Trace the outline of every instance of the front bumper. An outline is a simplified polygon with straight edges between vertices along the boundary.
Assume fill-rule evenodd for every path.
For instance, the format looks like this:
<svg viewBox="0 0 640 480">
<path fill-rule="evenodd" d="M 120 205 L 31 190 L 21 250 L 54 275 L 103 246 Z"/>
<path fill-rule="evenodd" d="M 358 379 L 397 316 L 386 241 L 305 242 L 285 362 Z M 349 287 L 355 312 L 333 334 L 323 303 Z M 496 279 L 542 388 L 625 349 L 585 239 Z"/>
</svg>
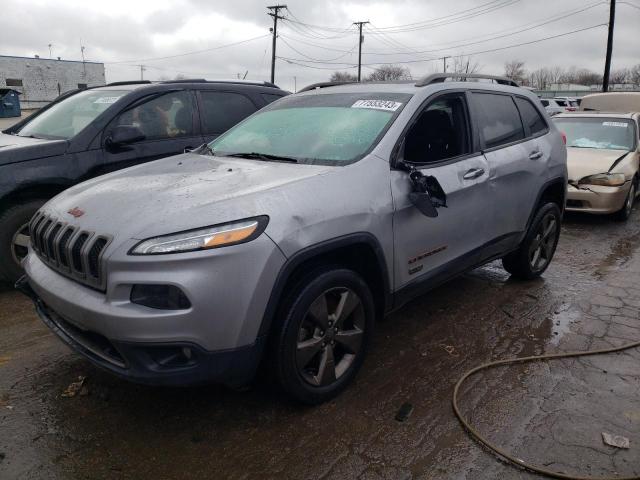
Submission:
<svg viewBox="0 0 640 480">
<path fill-rule="evenodd" d="M 194 252 L 182 254 L 133 257 L 115 252 L 108 260 L 107 288 L 105 292 L 94 290 L 58 273 L 31 252 L 22 263 L 27 276 L 16 286 L 34 300 L 38 314 L 47 326 L 68 345 L 99 366 L 136 382 L 167 385 L 182 385 L 208 382 L 242 386 L 252 377 L 259 360 L 264 340 L 259 332 L 272 287 L 284 261 L 284 256 L 271 240 L 264 235 L 249 243 L 203 252 Z M 137 284 L 173 285 L 181 289 L 191 303 L 188 308 L 168 310 L 147 307 L 131 302 L 132 286 Z"/>
<path fill-rule="evenodd" d="M 187 343 L 152 343 L 112 341 L 95 332 L 80 329 L 48 307 L 29 285 L 27 278 L 23 276 L 16 284 L 16 288 L 32 299 L 39 317 L 65 344 L 89 360 L 98 367 L 127 380 L 142 384 L 172 386 L 184 386 L 211 383 L 219 383 L 234 387 L 240 387 L 250 382 L 254 375 L 264 347 L 264 337 L 258 337 L 254 344 L 240 348 L 221 351 L 210 352 L 195 344 Z"/>
<path fill-rule="evenodd" d="M 572 185 L 568 185 L 566 211 L 575 211 L 596 214 L 612 214 L 622 209 L 632 183 L 628 181 L 623 185 L 618 187 L 598 186 L 588 185 L 589 190 L 582 188 L 577 188 Z"/>
</svg>

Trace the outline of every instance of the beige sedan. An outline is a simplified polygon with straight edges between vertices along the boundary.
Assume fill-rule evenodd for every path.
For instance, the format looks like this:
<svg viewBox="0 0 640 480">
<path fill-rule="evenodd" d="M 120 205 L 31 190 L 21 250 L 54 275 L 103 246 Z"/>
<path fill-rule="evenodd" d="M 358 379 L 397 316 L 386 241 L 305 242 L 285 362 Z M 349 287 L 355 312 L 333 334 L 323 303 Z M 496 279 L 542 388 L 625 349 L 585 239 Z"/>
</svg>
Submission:
<svg viewBox="0 0 640 480">
<path fill-rule="evenodd" d="M 558 128 L 566 136 L 567 148 L 568 184 L 566 210 L 571 211 L 579 211 L 596 214 L 615 214 L 624 221 L 629 217 L 638 191 L 640 151 L 639 140 L 639 113 L 610 113 L 591 111 L 571 113 L 560 114 L 552 118 Z"/>
</svg>

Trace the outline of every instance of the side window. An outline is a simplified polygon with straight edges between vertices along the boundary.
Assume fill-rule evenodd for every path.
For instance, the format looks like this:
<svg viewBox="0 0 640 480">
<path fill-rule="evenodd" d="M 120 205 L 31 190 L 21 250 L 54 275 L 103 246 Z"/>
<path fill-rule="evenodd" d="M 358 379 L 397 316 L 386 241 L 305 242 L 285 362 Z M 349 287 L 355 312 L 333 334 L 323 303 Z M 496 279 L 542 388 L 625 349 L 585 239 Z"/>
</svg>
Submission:
<svg viewBox="0 0 640 480">
<path fill-rule="evenodd" d="M 187 91 L 180 91 L 176 92 L 169 92 L 160 96 L 151 96 L 149 100 L 137 104 L 132 108 L 128 108 L 116 118 L 113 126 L 126 125 L 134 125 L 141 129 L 147 139 L 153 139 L 172 138 L 193 135 L 193 103 L 191 94 Z"/>
<path fill-rule="evenodd" d="M 283 97 L 281 96 L 283 95 L 269 94 L 261 94 L 262 98 L 265 100 L 266 104 L 269 104 Z"/>
<path fill-rule="evenodd" d="M 202 110 L 201 114 L 204 134 L 219 134 L 224 132 L 242 120 L 256 111 L 257 109 L 250 99 L 241 94 L 229 92 L 200 91 L 200 95 L 202 100 Z"/>
<path fill-rule="evenodd" d="M 470 147 L 466 109 L 466 104 L 463 94 L 454 94 L 441 97 L 426 107 L 421 113 L 405 137 L 404 154 L 404 160 L 416 163 L 432 163 L 470 153 Z"/>
<path fill-rule="evenodd" d="M 530 101 L 524 98 L 516 97 L 516 103 L 520 112 L 523 124 L 529 129 L 529 135 L 534 136 L 541 132 L 546 131 L 547 125 L 543 117 Z"/>
<path fill-rule="evenodd" d="M 479 117 L 480 130 L 485 142 L 485 147 L 490 148 L 517 141 L 524 138 L 524 132 L 522 123 L 516 106 L 511 96 L 507 95 L 488 93 L 472 93 Z"/>
</svg>

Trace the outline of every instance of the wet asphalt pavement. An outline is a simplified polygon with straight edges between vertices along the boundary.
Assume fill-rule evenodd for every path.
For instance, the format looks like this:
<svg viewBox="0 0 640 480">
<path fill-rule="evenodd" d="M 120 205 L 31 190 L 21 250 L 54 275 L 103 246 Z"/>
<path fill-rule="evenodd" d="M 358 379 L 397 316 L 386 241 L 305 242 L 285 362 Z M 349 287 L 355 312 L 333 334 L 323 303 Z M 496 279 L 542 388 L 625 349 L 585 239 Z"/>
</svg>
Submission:
<svg viewBox="0 0 640 480">
<path fill-rule="evenodd" d="M 354 384 L 337 399 L 315 408 L 297 406 L 262 379 L 247 392 L 235 392 L 219 387 L 179 389 L 152 388 L 130 384 L 103 373 L 62 345 L 38 320 L 28 299 L 6 288 L 0 292 L 0 479 L 457 479 L 529 479 L 542 478 L 501 463 L 467 436 L 452 413 L 451 399 L 454 383 L 469 368 L 490 360 L 550 352 L 600 348 L 640 340 L 640 210 L 625 225 L 604 217 L 567 216 L 555 259 L 542 279 L 526 283 L 510 280 L 497 261 L 458 278 L 411 303 L 378 324 L 368 358 Z M 471 378 L 463 389 L 462 408 L 475 425 L 492 440 L 530 462 L 567 473 L 598 476 L 640 475 L 640 349 L 617 354 L 497 368 Z M 630 438 L 630 449 L 622 450 L 602 444 L 602 431 Z M 80 376 L 87 376 L 84 393 L 68 399 L 61 393 Z M 394 418 L 404 402 L 414 408 L 403 423 Z"/>
</svg>

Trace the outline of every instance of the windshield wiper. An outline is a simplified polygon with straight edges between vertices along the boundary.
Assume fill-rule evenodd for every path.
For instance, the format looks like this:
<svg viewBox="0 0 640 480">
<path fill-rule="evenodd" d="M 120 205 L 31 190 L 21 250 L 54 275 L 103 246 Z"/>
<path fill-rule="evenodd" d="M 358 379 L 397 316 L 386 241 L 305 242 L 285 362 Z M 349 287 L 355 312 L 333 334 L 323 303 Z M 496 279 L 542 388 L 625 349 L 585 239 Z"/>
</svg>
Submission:
<svg viewBox="0 0 640 480">
<path fill-rule="evenodd" d="M 266 161 L 276 161 L 294 163 L 298 163 L 297 159 L 290 157 L 269 154 L 254 152 L 241 152 L 237 153 L 227 154 L 224 156 L 259 160 Z"/>
</svg>

